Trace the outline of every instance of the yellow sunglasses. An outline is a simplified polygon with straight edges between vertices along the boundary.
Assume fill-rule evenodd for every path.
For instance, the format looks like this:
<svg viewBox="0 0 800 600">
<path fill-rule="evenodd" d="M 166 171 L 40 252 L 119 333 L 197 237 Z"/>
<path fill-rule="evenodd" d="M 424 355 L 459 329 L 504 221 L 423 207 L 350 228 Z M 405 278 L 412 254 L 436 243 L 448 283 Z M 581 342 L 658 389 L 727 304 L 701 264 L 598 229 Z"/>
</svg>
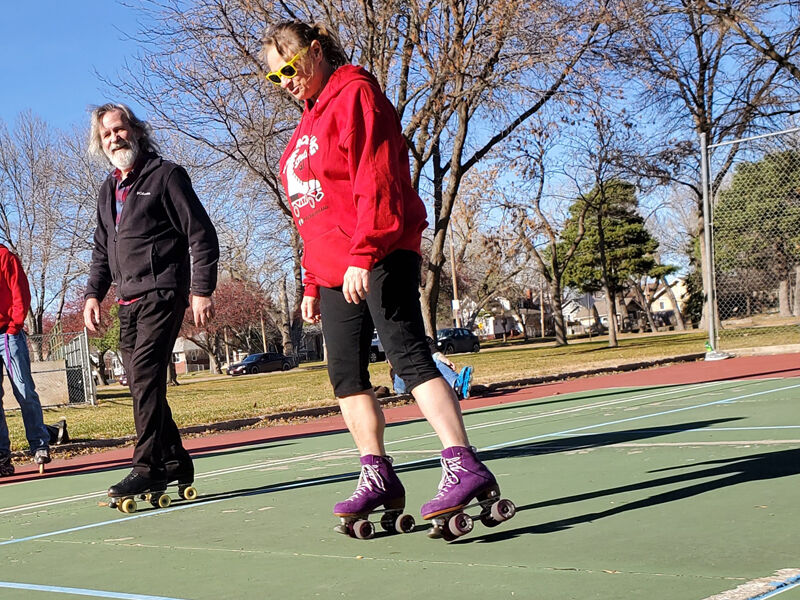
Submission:
<svg viewBox="0 0 800 600">
<path fill-rule="evenodd" d="M 296 54 L 283 66 L 279 70 L 267 73 L 265 77 L 274 84 L 281 85 L 283 77 L 290 79 L 296 76 L 298 72 L 294 65 L 294 63 L 308 51 L 308 47 L 301 50 Z"/>
</svg>

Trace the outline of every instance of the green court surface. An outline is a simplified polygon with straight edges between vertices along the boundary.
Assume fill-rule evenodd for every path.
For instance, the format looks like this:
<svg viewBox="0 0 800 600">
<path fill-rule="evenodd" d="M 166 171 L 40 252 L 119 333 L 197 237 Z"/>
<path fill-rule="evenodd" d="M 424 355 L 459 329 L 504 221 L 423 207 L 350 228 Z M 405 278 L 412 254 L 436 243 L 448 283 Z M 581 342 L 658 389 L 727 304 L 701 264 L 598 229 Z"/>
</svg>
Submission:
<svg viewBox="0 0 800 600">
<path fill-rule="evenodd" d="M 472 441 L 499 479 L 503 495 L 517 504 L 516 517 L 491 529 L 477 521 L 473 532 L 451 543 L 427 538 L 417 509 L 435 493 L 440 477 L 437 441 L 425 421 L 417 420 L 387 427 L 387 448 L 407 489 L 408 510 L 418 518 L 415 533 L 390 535 L 380 530 L 372 540 L 357 540 L 333 532 L 332 504 L 349 496 L 355 486 L 357 457 L 347 432 L 302 436 L 206 454 L 196 457 L 198 500 L 156 510 L 140 501 L 139 511 L 129 516 L 99 505 L 106 488 L 124 475 L 123 468 L 34 480 L 0 486 L 0 599 L 7 600 L 66 598 L 182 599 L 258 598 L 453 599 L 477 598 L 701 600 L 790 568 L 773 578 L 785 584 L 772 594 L 784 600 L 800 599 L 800 378 L 788 378 L 587 391 L 530 400 L 522 390 L 516 402 L 466 411 L 465 418 Z M 769 597 L 753 593 L 728 598 Z"/>
</svg>

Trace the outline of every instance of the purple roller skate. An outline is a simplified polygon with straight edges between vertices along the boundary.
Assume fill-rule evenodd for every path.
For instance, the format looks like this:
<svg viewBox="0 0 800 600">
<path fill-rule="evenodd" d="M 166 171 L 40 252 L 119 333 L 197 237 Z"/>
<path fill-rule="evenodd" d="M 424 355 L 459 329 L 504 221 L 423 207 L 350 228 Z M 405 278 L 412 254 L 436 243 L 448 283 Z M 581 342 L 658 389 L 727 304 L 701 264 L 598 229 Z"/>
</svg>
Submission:
<svg viewBox="0 0 800 600">
<path fill-rule="evenodd" d="M 405 489 L 393 469 L 391 456 L 366 455 L 361 457 L 361 472 L 356 490 L 348 499 L 335 505 L 333 511 L 341 520 L 335 531 L 360 539 L 369 539 L 374 535 L 375 527 L 369 519 L 369 514 L 382 513 L 380 524 L 385 531 L 392 533 L 400 532 L 407 533 L 414 529 L 415 523 L 413 516 L 403 513 L 405 506 Z M 384 509 L 377 509 L 382 505 Z"/>
<path fill-rule="evenodd" d="M 471 531 L 473 527 L 473 517 L 462 511 L 468 508 L 480 506 L 482 511 L 477 516 L 485 526 L 492 527 L 514 516 L 516 508 L 510 500 L 500 498 L 500 491 L 495 477 L 477 457 L 474 448 L 454 446 L 443 450 L 441 454 L 441 462 L 443 473 L 437 495 L 420 509 L 423 519 L 432 521 L 432 527 L 427 534 L 434 538 L 443 537 L 446 541 L 451 541 Z"/>
</svg>

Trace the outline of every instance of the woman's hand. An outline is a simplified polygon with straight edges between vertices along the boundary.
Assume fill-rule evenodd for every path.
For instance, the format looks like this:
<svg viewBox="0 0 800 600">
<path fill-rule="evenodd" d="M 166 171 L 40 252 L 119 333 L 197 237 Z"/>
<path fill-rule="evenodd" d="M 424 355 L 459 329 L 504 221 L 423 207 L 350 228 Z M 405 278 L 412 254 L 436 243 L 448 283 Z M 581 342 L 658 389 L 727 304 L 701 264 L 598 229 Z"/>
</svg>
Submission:
<svg viewBox="0 0 800 600">
<path fill-rule="evenodd" d="M 304 296 L 301 303 L 301 315 L 303 320 L 308 323 L 318 323 L 321 318 L 319 306 L 321 305 L 318 297 Z"/>
<path fill-rule="evenodd" d="M 342 290 L 346 301 L 350 303 L 358 304 L 362 300 L 366 298 L 366 295 L 369 290 L 369 271 L 365 269 L 353 266 L 349 266 L 344 275 Z"/>
</svg>

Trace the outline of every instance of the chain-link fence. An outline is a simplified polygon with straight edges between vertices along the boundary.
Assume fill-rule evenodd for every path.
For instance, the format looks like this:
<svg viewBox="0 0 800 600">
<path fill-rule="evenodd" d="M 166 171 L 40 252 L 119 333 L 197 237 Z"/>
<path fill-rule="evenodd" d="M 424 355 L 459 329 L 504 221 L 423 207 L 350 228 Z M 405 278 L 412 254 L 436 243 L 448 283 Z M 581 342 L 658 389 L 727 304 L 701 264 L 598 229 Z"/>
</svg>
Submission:
<svg viewBox="0 0 800 600">
<path fill-rule="evenodd" d="M 31 363 L 31 371 L 42 406 L 51 406 L 75 403 L 96 403 L 96 390 L 92 375 L 91 360 L 87 332 L 63 332 L 55 330 L 47 335 L 29 335 L 27 339 Z M 5 390 L 3 403 L 8 408 L 17 408 L 17 403 L 10 388 Z M 4 378 L 4 385 L 9 385 L 8 378 Z"/>
<path fill-rule="evenodd" d="M 738 347 L 767 346 L 800 343 L 800 128 L 787 131 L 709 146 L 710 182 L 718 180 L 733 144 L 738 144 L 735 160 L 726 171 L 711 198 L 713 277 L 711 283 L 715 292 L 709 296 L 716 301 L 716 320 L 711 330 L 721 351 Z"/>
</svg>

